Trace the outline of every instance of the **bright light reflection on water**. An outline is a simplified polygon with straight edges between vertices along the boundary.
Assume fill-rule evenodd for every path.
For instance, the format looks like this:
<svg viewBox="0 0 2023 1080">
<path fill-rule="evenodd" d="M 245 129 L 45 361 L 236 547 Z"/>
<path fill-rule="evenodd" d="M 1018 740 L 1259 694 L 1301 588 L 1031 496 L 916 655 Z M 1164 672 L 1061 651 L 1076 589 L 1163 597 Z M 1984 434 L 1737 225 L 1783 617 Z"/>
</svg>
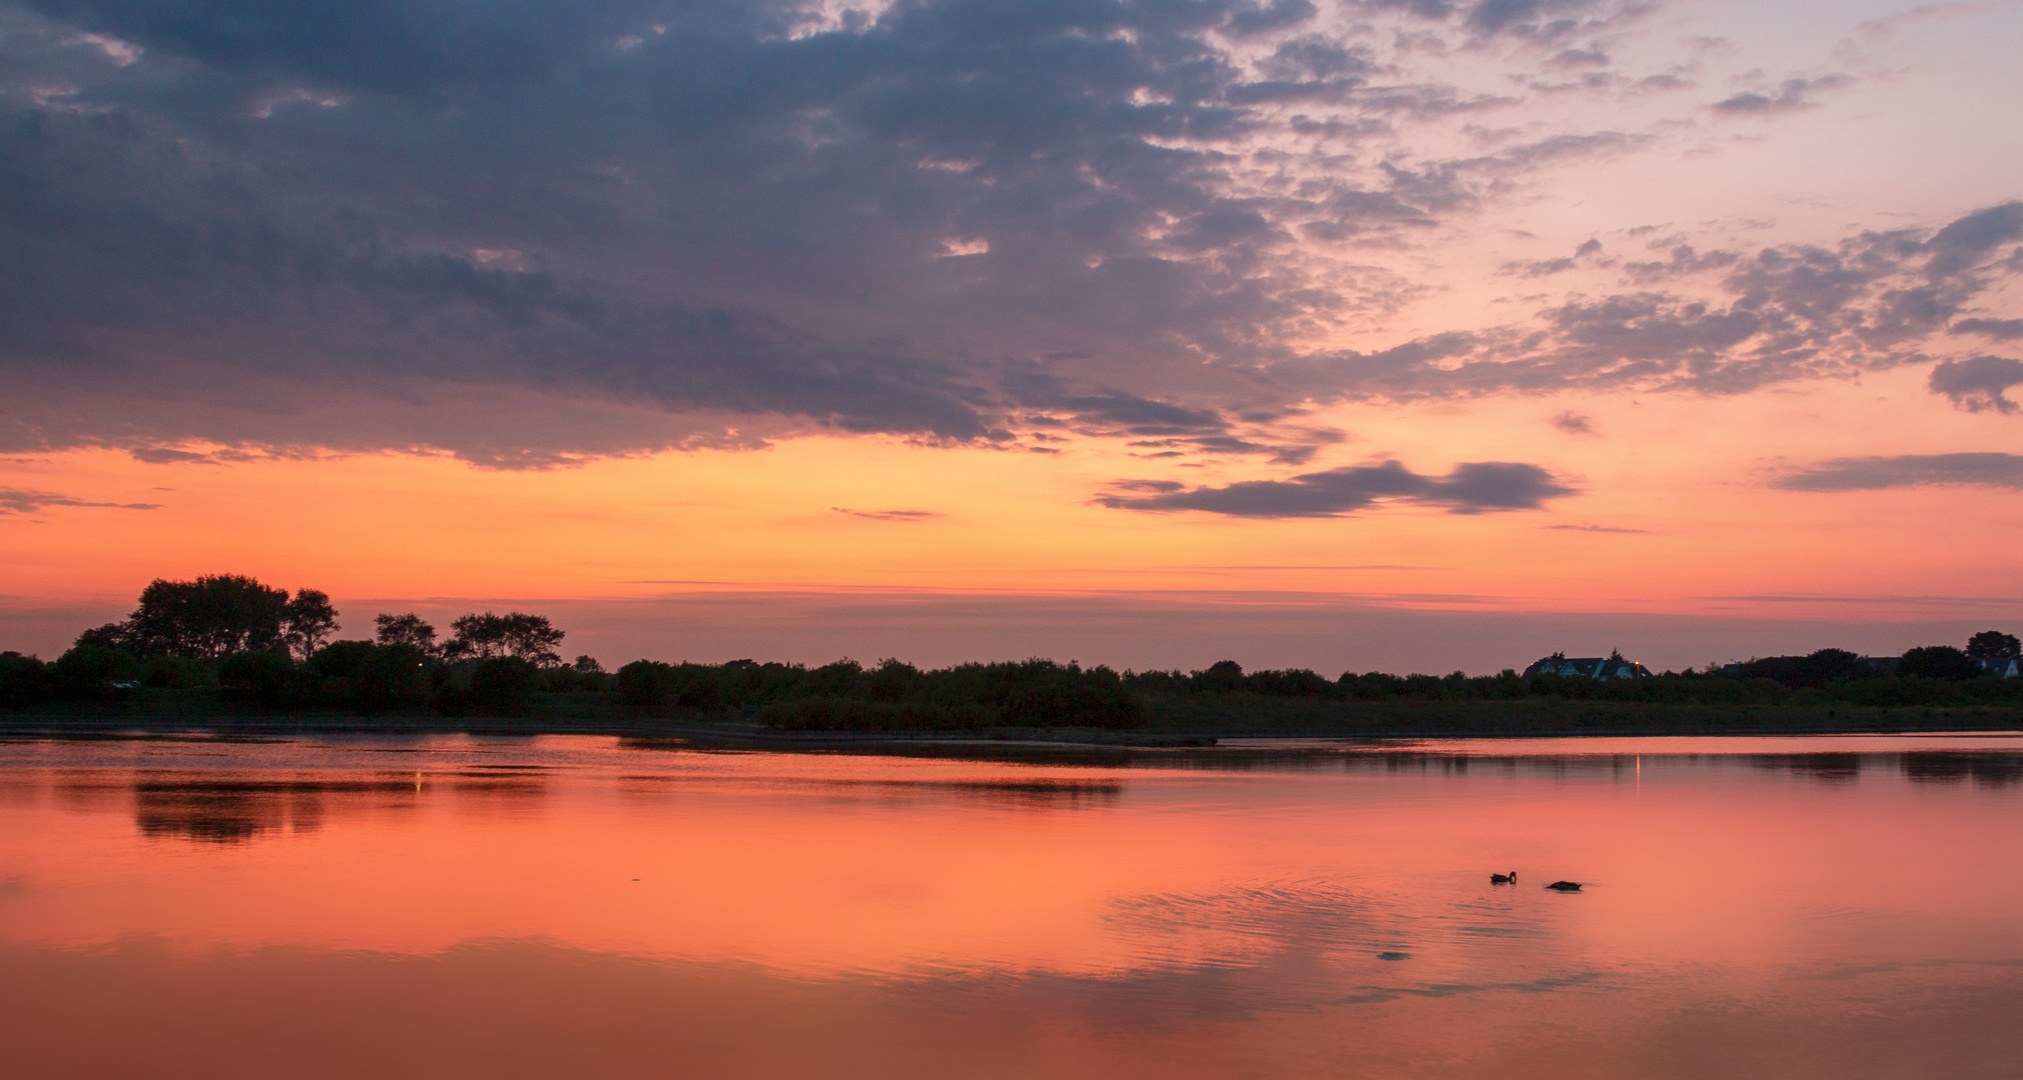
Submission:
<svg viewBox="0 0 2023 1080">
<path fill-rule="evenodd" d="M 2023 1037 L 2023 736 L 1430 741 L 1361 746 L 1264 744 L 1049 764 L 862 756 L 715 753 L 596 737 L 0 742 L 0 1034 L 10 1076 L 1383 1077 L 1980 1077 L 2016 1074 Z M 1558 878 L 1587 883 L 1574 895 L 1542 888 Z"/>
</svg>

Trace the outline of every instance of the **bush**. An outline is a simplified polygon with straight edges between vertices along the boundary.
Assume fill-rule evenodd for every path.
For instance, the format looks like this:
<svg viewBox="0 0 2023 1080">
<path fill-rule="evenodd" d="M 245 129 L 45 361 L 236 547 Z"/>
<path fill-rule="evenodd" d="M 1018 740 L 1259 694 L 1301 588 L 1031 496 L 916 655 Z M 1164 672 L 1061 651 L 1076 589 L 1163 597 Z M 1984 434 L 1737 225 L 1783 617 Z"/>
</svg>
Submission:
<svg viewBox="0 0 2023 1080">
<path fill-rule="evenodd" d="M 126 651 L 106 646 L 86 643 L 76 645 L 62 655 L 53 665 L 56 681 L 63 687 L 74 692 L 95 694 L 109 691 L 111 682 L 137 680 L 140 670 L 138 662 Z"/>
<path fill-rule="evenodd" d="M 150 688 L 183 690 L 199 688 L 210 682 L 210 672 L 206 665 L 188 657 L 158 656 L 148 661 L 141 669 L 140 682 Z"/>
<path fill-rule="evenodd" d="M 945 707 L 921 703 L 900 703 L 831 698 L 810 698 L 768 706 L 759 717 L 764 723 L 787 730 L 820 731 L 917 731 L 979 728 L 985 726 L 986 716 L 982 709 L 954 710 Z"/>
<path fill-rule="evenodd" d="M 16 707 L 43 703 L 53 696 L 56 685 L 49 666 L 34 656 L 25 656 L 17 652 L 9 651 L 0 654 L 0 707 Z"/>
<path fill-rule="evenodd" d="M 369 662 L 379 647 L 369 640 L 342 640 L 328 644 L 312 655 L 305 665 L 307 670 L 319 677 L 349 679 L 355 678 Z"/>
<path fill-rule="evenodd" d="M 558 693 L 601 691 L 609 689 L 615 682 L 614 677 L 599 670 L 588 670 L 580 667 L 555 667 L 542 669 L 543 688 L 548 692 Z"/>
<path fill-rule="evenodd" d="M 524 712 L 531 706 L 533 697 L 540 684 L 540 671 L 532 662 L 515 657 L 495 657 L 480 661 L 472 668 L 468 690 L 468 700 L 475 707 L 496 714 Z"/>
<path fill-rule="evenodd" d="M 1003 722 L 1017 726 L 1056 727 L 1083 727 L 1117 729 L 1139 726 L 1144 721 L 1139 703 L 1121 687 L 1086 681 L 1079 683 L 1057 683 L 1021 688 L 1013 692 L 1006 706 Z"/>
<path fill-rule="evenodd" d="M 722 668 L 688 663 L 676 665 L 651 661 L 637 661 L 620 668 L 617 679 L 621 699 L 630 707 L 651 710 L 675 709 L 689 711 L 708 711 L 722 708 L 725 702 L 719 680 L 730 674 Z"/>
<path fill-rule="evenodd" d="M 220 685 L 238 697 L 264 705 L 279 705 L 296 698 L 295 666 L 289 657 L 281 653 L 263 649 L 242 651 L 228 656 L 219 664 L 217 676 Z"/>
<path fill-rule="evenodd" d="M 357 707 L 370 711 L 416 705 L 425 701 L 429 689 L 430 661 L 422 649 L 412 644 L 374 645 L 360 660 L 350 680 L 352 689 L 351 700 Z"/>
<path fill-rule="evenodd" d="M 1871 677 L 1876 674 L 1863 659 L 1855 653 L 1844 650 L 1828 648 L 1803 657 L 1773 657 L 1749 661 L 1738 669 L 1738 676 L 1744 678 L 1767 678 L 1791 688 L 1823 687 L 1836 682 L 1848 682 Z"/>
</svg>

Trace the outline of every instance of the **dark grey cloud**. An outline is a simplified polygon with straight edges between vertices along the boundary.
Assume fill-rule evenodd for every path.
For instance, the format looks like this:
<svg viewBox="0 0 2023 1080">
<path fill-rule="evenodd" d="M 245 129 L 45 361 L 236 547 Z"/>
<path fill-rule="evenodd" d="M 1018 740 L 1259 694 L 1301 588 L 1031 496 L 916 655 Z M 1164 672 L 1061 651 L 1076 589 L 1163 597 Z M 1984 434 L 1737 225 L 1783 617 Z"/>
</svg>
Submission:
<svg viewBox="0 0 2023 1080">
<path fill-rule="evenodd" d="M 1592 524 L 1562 524 L 1545 526 L 1547 530 L 1613 534 L 1649 534 L 1650 530 L 1622 527 L 1615 527 Z"/>
<path fill-rule="evenodd" d="M 2010 202 L 1970 214 L 1947 225 L 1929 240 L 1926 246 L 1933 253 L 1925 269 L 1933 278 L 1942 278 L 1966 270 L 1999 245 L 2023 238 L 2023 202 Z"/>
<path fill-rule="evenodd" d="M 133 448 L 128 452 L 135 460 L 150 464 L 186 464 L 217 465 L 222 464 L 214 455 L 156 447 Z"/>
<path fill-rule="evenodd" d="M 91 371 L 129 387 L 175 381 L 147 375 L 198 362 L 343 394 L 400 394 L 400 380 L 429 380 L 725 416 L 726 438 L 741 416 L 934 440 L 997 440 L 1021 395 L 999 378 L 1037 355 L 1078 354 L 1081 368 L 1139 372 L 1272 349 L 1276 326 L 1317 307 L 1362 302 L 1265 255 L 1300 234 L 1370 237 L 1429 225 L 1515 172 L 1595 148 L 1561 140 L 1447 166 L 1423 162 L 1356 180 L 1319 179 L 1283 196 L 1234 195 L 1232 142 L 1289 123 L 1268 111 L 1290 101 L 1328 102 L 1337 120 L 1390 134 L 1398 117 L 1475 106 L 1445 86 L 1366 87 L 1378 64 L 1368 46 L 1312 31 L 1317 8 L 1307 0 L 1000 4 L 978 0 L 924 0 L 832 24 L 811 5 L 597 0 L 578 6 L 323 2 L 249 6 L 236 0 L 13 0 L 0 5 L 13 70 L 0 97 L 0 365 L 52 389 Z M 20 409 L 0 421 L 12 446 L 117 440 L 82 416 Z M 529 461 L 563 460 L 598 441 L 526 431 Z M 1164 398 L 1154 379 L 1133 395 L 1066 405 L 1130 427 L 1116 409 Z M 122 66 L 72 44 L 82 31 L 133 44 L 139 60 Z M 1080 370 L 1061 398 L 1103 397 L 1119 380 Z M 184 402 L 163 410 L 149 450 L 172 449 Z M 1162 426 L 1240 440 L 1216 420 L 1174 417 Z M 458 454 L 510 464 L 518 452 L 458 439 Z M 1267 46 L 1255 65 L 1225 47 L 1230 36 Z M 1468 16 L 1479 26 L 1521 25 L 1522 13 Z"/>
<path fill-rule="evenodd" d="M 1952 324 L 1949 331 L 1956 334 L 1975 334 L 1999 341 L 2009 341 L 2023 339 L 2023 319 L 1968 318 L 1960 320 Z"/>
<path fill-rule="evenodd" d="M 1592 421 L 1590 417 L 1569 410 L 1556 415 L 1550 420 L 1554 427 L 1568 434 L 1585 435 L 1593 433 Z"/>
<path fill-rule="evenodd" d="M 1225 486 L 1192 488 L 1166 481 L 1124 481 L 1112 486 L 1119 490 L 1096 498 L 1095 503 L 1117 509 L 1159 512 L 1194 510 L 1232 516 L 1266 518 L 1331 517 L 1352 513 L 1383 501 L 1439 506 L 1458 514 L 1540 508 L 1546 500 L 1576 494 L 1578 490 L 1560 483 L 1549 471 L 1532 464 L 1496 462 L 1461 463 L 1445 477 L 1416 474 L 1393 459 L 1378 463 L 1297 475 L 1286 481 L 1243 481 Z"/>
<path fill-rule="evenodd" d="M 1948 360 L 1937 365 L 1930 374 L 1929 385 L 1932 391 L 1949 397 L 1956 407 L 1971 412 L 1993 409 L 2005 414 L 2017 412 L 2018 404 L 2005 396 L 2006 389 L 2023 382 L 2023 360 L 1983 355 L 1963 360 Z"/>
<path fill-rule="evenodd" d="M 83 500 L 57 493 L 30 489 L 10 489 L 0 489 L 0 514 L 31 514 L 41 512 L 53 507 L 82 508 L 110 508 L 147 511 L 161 509 L 161 503 L 124 503 Z"/>
<path fill-rule="evenodd" d="M 387 2 L 266 4 L 241 0 L 28 0 L 27 6 L 46 15 L 156 50 L 187 56 L 224 70 L 314 77 L 340 86 L 394 92 L 412 92 L 474 84 L 536 81 L 553 75 L 564 65 L 637 24 L 647 13 L 669 6 L 647 0 L 584 0 L 566 5 L 449 0 L 420 4 Z"/>
<path fill-rule="evenodd" d="M 2023 490 L 2023 456 L 1996 452 L 1981 452 L 1835 459 L 1788 472 L 1774 481 L 1772 486 L 1795 491 L 1834 492 L 1940 485 L 1974 485 Z"/>
<path fill-rule="evenodd" d="M 1415 124 L 1512 106 L 1518 99 L 1411 80 L 1387 37 L 1329 20 L 1312 0 L 905 1 L 870 17 L 788 0 L 594 0 L 578 5 L 312 0 L 0 0 L 0 368 L 16 391 L 0 401 L 0 450 L 112 445 L 161 464 L 196 439 L 263 454 L 336 449 L 446 450 L 487 468 L 557 468 L 601 454 L 702 445 L 747 446 L 818 429 L 1049 451 L 1048 439 L 1104 434 L 1151 455 L 1252 455 L 1296 465 L 1339 436 L 1287 428 L 1312 401 L 1637 385 L 1724 391 L 1894 361 L 2000 276 L 2015 227 L 2001 206 L 1938 233 L 1854 238 L 1837 250 L 1781 247 L 1716 265 L 1697 255 L 1632 281 L 1641 292 L 1545 302 L 1535 324 L 1440 335 L 1370 354 L 1303 354 L 1288 341 L 1327 339 L 1348 317 L 1399 310 L 1424 284 L 1301 249 L 1314 241 L 1395 250 L 1515 189 L 1541 170 L 1641 151 L 1654 138 L 1636 131 L 1572 131 L 1457 158 L 1407 152 Z M 1643 4 L 1613 0 L 1380 0 L 1354 5 L 1460 47 L 1500 35 L 1513 65 L 1585 64 Z M 1731 275 L 1712 302 L 1656 288 L 1689 264 Z M 1329 142 L 1304 159 L 1278 143 Z"/>
</svg>

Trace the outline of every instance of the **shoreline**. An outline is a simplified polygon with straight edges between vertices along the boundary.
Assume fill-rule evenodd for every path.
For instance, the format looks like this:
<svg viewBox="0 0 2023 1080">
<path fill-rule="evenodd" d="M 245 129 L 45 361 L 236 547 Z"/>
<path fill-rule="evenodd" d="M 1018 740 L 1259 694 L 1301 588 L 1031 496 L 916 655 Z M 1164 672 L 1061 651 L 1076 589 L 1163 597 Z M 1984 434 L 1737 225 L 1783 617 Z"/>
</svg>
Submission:
<svg viewBox="0 0 2023 1080">
<path fill-rule="evenodd" d="M 1380 723 L 1262 724 L 1256 716 L 1229 723 L 1114 731 L 1087 729 L 1001 729 L 986 731 L 789 731 L 746 722 L 643 718 L 355 716 L 122 716 L 0 715 L 0 741 L 190 739 L 230 740 L 367 736 L 412 737 L 447 735 L 518 738 L 558 735 L 589 735 L 708 750 L 876 754 L 994 759 L 1168 756 L 1327 755 L 1369 744 L 1406 740 L 1471 739 L 1862 736 L 1934 734 L 2023 734 L 2023 717 L 2014 710 L 1875 709 L 1876 716 L 1823 716 L 1820 709 L 1754 709 L 1736 716 L 1628 716 L 1617 710 L 1577 718 L 1587 723 L 1513 723 L 1507 707 L 1497 716 L 1455 716 L 1456 710 L 1422 706 L 1414 718 L 1389 709 Z M 1490 712 L 1479 705 L 1460 711 L 1475 715 Z"/>
</svg>

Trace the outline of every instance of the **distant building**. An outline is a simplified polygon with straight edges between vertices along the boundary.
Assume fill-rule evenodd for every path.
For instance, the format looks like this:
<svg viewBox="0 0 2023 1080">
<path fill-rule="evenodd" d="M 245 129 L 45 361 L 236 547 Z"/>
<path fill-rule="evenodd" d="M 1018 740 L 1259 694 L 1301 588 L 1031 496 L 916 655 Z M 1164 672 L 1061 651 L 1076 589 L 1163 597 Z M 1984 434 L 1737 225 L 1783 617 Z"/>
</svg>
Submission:
<svg viewBox="0 0 2023 1080">
<path fill-rule="evenodd" d="M 1651 677 L 1653 673 L 1640 663 L 1623 659 L 1619 656 L 1579 658 L 1568 658 L 1560 653 L 1534 662 L 1523 672 L 1526 677 L 1541 674 L 1551 674 L 1599 679 L 1626 679 Z"/>
<path fill-rule="evenodd" d="M 2010 678 L 2023 677 L 2023 659 L 2015 658 L 1979 658 L 1975 661 L 1986 671 L 2002 678 Z"/>
</svg>

